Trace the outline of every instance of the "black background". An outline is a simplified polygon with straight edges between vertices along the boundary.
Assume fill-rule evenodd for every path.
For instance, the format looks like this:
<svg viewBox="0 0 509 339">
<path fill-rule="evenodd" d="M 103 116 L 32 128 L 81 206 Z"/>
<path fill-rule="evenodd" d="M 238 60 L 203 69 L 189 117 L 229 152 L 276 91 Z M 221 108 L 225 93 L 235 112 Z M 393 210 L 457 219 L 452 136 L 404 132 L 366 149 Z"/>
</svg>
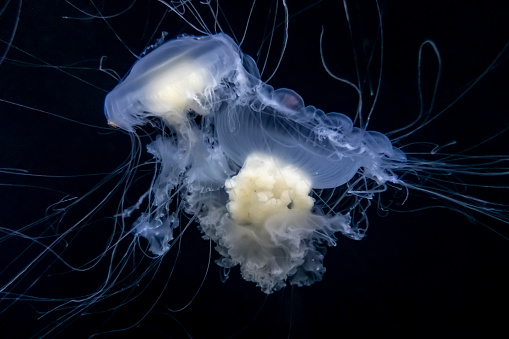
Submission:
<svg viewBox="0 0 509 339">
<path fill-rule="evenodd" d="M 142 260 L 141 250 L 129 248 L 132 239 L 129 235 L 117 248 L 116 259 L 131 253 L 124 271 L 133 274 L 107 292 L 112 297 L 83 311 L 82 315 L 68 319 L 68 311 L 94 302 L 72 302 L 50 313 L 65 298 L 95 292 L 107 278 L 108 258 L 85 272 L 73 271 L 48 254 L 1 295 L 0 336 L 7 338 L 39 336 L 54 328 L 47 337 L 78 338 L 93 336 L 119 338 L 251 337 L 298 338 L 383 336 L 388 337 L 458 337 L 506 333 L 507 321 L 509 240 L 447 208 L 413 210 L 443 204 L 411 192 L 409 202 L 382 216 L 374 205 L 369 212 L 371 226 L 366 239 L 357 242 L 340 237 L 337 247 L 329 249 L 324 261 L 327 271 L 322 282 L 303 288 L 287 288 L 267 297 L 233 269 L 226 283 L 220 281 L 219 268 L 212 262 L 200 292 L 188 307 L 179 312 L 168 311 L 182 308 L 196 295 L 206 271 L 210 247 L 193 225 L 184 234 L 181 244 L 161 260 Z M 97 8 L 109 19 L 93 18 L 98 12 L 89 1 L 24 1 L 14 41 L 0 69 L 0 166 L 43 176 L 0 173 L 0 208 L 2 285 L 33 260 L 52 239 L 44 236 L 62 233 L 74 224 L 78 230 L 54 247 L 70 265 L 80 266 L 101 253 L 114 230 L 112 216 L 116 214 L 123 187 L 113 190 L 121 175 L 116 175 L 88 196 L 91 189 L 128 158 L 132 141 L 125 133 L 107 128 L 103 113 L 104 96 L 118 82 L 99 70 L 100 56 L 107 56 L 102 66 L 125 75 L 137 56 L 165 30 L 170 38 L 182 34 L 200 34 L 175 14 L 168 13 L 161 22 L 165 7 L 157 1 L 132 1 L 97 2 Z M 502 1 L 388 1 L 380 3 L 384 50 L 380 93 L 368 128 L 385 133 L 410 123 L 420 111 L 417 83 L 418 49 L 425 40 L 433 40 L 441 56 L 442 74 L 432 115 L 444 111 L 442 116 L 397 146 L 423 141 L 443 145 L 453 140 L 458 143 L 444 150 L 452 153 L 475 146 L 508 126 L 508 51 L 504 52 L 489 72 L 470 89 L 509 41 L 508 6 Z M 269 83 L 276 88 L 287 87 L 301 94 L 307 104 L 354 116 L 357 103 L 356 91 L 327 75 L 320 59 L 320 32 L 324 29 L 323 52 L 328 68 L 338 76 L 356 82 L 357 70 L 363 80 L 363 115 L 367 115 L 374 100 L 369 94 L 370 83 L 375 89 L 380 69 L 380 40 L 376 2 L 347 2 L 352 34 L 351 38 L 342 1 L 290 1 L 289 44 L 279 69 Z M 260 45 L 258 64 L 261 69 L 268 44 L 261 44 L 273 20 L 274 3 L 258 1 L 242 49 L 256 59 Z M 223 1 L 219 24 L 224 32 L 242 37 L 251 1 Z M 470 188 L 470 194 L 507 204 L 507 180 L 499 177 L 462 178 L 501 189 Z M 422 76 L 424 104 L 428 108 L 438 63 L 429 45 L 423 51 Z M 0 18 L 0 39 L 3 52 L 16 23 L 18 1 L 11 1 Z M 280 2 L 275 34 L 263 79 L 267 81 L 279 58 L 283 34 Z M 472 155 L 507 154 L 507 133 L 467 152 Z M 148 167 L 143 167 L 128 192 L 126 206 L 134 203 L 150 182 Z M 53 205 L 67 196 L 83 197 L 62 219 L 40 219 L 70 202 Z M 474 214 L 475 218 L 509 237 L 506 225 Z M 206 6 L 195 4 L 211 31 L 216 31 Z M 80 222 L 110 192 L 114 192 L 96 213 Z M 396 197 L 392 191 L 380 197 L 385 204 Z M 32 238 L 12 237 L 12 230 L 20 230 Z M 139 285 L 116 295 L 111 294 L 135 282 Z M 369 53 L 374 46 L 373 62 L 368 66 Z M 193 18 L 188 8 L 184 16 Z M 142 160 L 150 159 L 143 150 Z M 31 295 L 42 299 L 29 301 Z M 219 256 L 212 251 L 212 261 Z"/>
</svg>

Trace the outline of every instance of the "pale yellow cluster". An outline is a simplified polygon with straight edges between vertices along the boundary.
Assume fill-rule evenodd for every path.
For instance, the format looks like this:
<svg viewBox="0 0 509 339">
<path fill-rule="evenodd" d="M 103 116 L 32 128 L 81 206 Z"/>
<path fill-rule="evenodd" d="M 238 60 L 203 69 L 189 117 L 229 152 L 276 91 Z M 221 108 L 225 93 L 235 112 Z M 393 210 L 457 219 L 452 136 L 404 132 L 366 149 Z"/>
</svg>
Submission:
<svg viewBox="0 0 509 339">
<path fill-rule="evenodd" d="M 233 220 L 239 225 L 259 227 L 263 227 L 267 219 L 277 214 L 291 210 L 302 212 L 310 212 L 315 200 L 309 196 L 311 189 L 311 183 L 305 174 L 294 166 L 282 162 L 269 155 L 257 153 L 248 156 L 243 167 L 237 175 L 226 181 L 226 189 L 229 195 L 228 210 Z"/>
<path fill-rule="evenodd" d="M 163 118 L 172 124 L 178 124 L 186 121 L 186 111 L 192 110 L 200 114 L 207 114 L 201 108 L 198 99 L 199 96 L 203 96 L 204 91 L 208 88 L 213 88 L 216 84 L 215 80 L 206 69 L 197 67 L 194 63 L 183 61 L 168 70 L 152 75 L 147 86 L 147 94 L 144 101 L 147 111 Z"/>
</svg>

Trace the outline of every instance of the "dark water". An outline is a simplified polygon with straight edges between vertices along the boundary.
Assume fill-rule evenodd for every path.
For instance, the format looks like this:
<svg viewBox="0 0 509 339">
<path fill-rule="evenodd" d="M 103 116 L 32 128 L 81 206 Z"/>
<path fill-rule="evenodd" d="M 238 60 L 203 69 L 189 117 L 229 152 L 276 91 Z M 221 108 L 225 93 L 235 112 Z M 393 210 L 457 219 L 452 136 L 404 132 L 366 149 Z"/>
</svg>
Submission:
<svg viewBox="0 0 509 339">
<path fill-rule="evenodd" d="M 195 295 L 207 270 L 210 246 L 193 224 L 182 237 L 182 242 L 161 260 L 143 259 L 139 248 L 130 248 L 130 235 L 118 246 L 112 266 L 108 255 L 94 265 L 91 261 L 104 251 L 112 234 L 120 234 L 113 221 L 124 188 L 117 188 L 99 210 L 94 210 L 121 179 L 120 173 L 90 194 L 85 195 L 127 158 L 131 150 L 129 136 L 108 128 L 103 115 L 103 99 L 117 82 L 99 69 L 100 56 L 107 56 L 102 66 L 124 75 L 136 59 L 125 46 L 138 55 L 165 30 L 170 38 L 182 34 L 200 34 L 173 13 L 161 20 L 165 7 L 156 1 L 138 1 L 125 12 L 105 21 L 79 12 L 70 3 L 89 13 L 98 13 L 90 1 L 40 3 L 26 0 L 21 8 L 16 36 L 0 69 L 0 167 L 22 169 L 42 177 L 0 173 L 1 281 L 3 286 L 26 266 L 29 270 L 1 294 L 0 336 L 4 338 L 50 337 L 69 338 L 99 337 L 180 338 L 238 337 L 303 338 L 370 336 L 393 337 L 461 337 L 474 334 L 488 336 L 505 330 L 506 308 L 509 297 L 506 269 L 509 257 L 509 240 L 451 210 L 442 203 L 411 192 L 409 201 L 401 207 L 402 197 L 389 190 L 381 200 L 406 213 L 377 213 L 375 205 L 369 210 L 370 228 L 367 237 L 359 242 L 339 237 L 338 246 L 327 250 L 324 280 L 309 287 L 286 289 L 267 296 L 241 278 L 237 267 L 222 284 L 218 267 L 212 262 L 198 295 L 187 308 L 179 312 Z M 508 51 L 472 89 L 467 88 L 484 72 L 509 40 L 508 8 L 504 2 L 418 1 L 396 4 L 390 1 L 381 3 L 384 51 L 380 92 L 369 128 L 385 133 L 411 122 L 419 111 L 417 77 L 419 46 L 427 39 L 434 41 L 442 59 L 442 75 L 433 112 L 445 111 L 441 117 L 397 146 L 423 140 L 441 145 L 457 140 L 446 152 L 458 152 L 486 140 L 509 125 L 507 95 L 509 70 Z M 339 76 L 355 82 L 357 69 L 364 89 L 364 115 L 374 101 L 368 88 L 376 88 L 380 67 L 380 41 L 376 4 L 347 2 L 353 35 L 351 39 L 342 2 L 324 1 L 306 9 L 312 2 L 290 2 L 289 45 L 276 75 L 269 81 L 275 88 L 288 87 L 300 93 L 307 104 L 354 116 L 357 102 L 356 92 L 327 75 L 320 60 L 320 34 L 324 26 L 323 52 L 329 69 Z M 242 51 L 256 58 L 258 49 L 273 20 L 269 3 L 258 2 Z M 251 3 L 225 0 L 221 7 L 237 37 L 241 37 Z M 438 61 L 429 46 L 424 49 L 421 75 L 425 108 L 429 106 Z M 18 1 L 10 1 L 0 18 L 1 52 L 5 49 L 17 17 Z M 119 272 L 119 264 L 125 265 L 107 300 L 80 302 L 79 296 L 94 294 L 108 278 L 108 272 Z M 281 11 L 276 18 L 276 34 L 262 79 L 267 79 L 277 64 L 283 33 Z M 149 166 L 140 170 L 126 198 L 131 206 L 152 180 Z M 507 154 L 507 134 L 467 152 L 472 155 Z M 473 186 L 468 192 L 481 198 L 507 203 L 507 189 L 490 190 Z M 96 3 L 104 15 L 117 13 L 131 2 Z M 463 178 L 484 185 L 507 186 L 509 180 L 497 177 Z M 508 236 L 507 225 L 474 214 L 480 221 Z M 67 197 L 84 197 L 65 213 L 53 214 L 73 201 L 58 202 Z M 37 257 L 52 241 L 65 263 L 50 253 Z M 264 44 L 257 64 L 261 66 L 268 47 Z M 210 12 L 197 5 L 211 27 Z M 435 204 L 445 208 L 408 212 Z M 74 231 L 61 240 L 56 237 L 74 226 Z M 222 16 L 221 29 L 232 34 Z M 21 229 L 29 240 L 11 232 Z M 373 61 L 367 64 L 374 45 Z M 212 261 L 219 257 L 212 248 Z M 121 253 L 131 253 L 124 262 Z M 460 101 L 446 108 L 464 93 Z M 142 160 L 151 159 L 144 151 Z"/>
</svg>

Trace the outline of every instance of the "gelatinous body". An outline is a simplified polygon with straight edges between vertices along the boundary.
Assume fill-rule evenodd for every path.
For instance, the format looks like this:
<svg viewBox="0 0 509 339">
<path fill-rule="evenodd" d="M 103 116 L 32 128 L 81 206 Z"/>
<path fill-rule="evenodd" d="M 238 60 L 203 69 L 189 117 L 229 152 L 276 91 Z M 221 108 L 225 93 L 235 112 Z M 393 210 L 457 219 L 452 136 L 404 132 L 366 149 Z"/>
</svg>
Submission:
<svg viewBox="0 0 509 339">
<path fill-rule="evenodd" d="M 364 230 L 351 223 L 349 213 L 340 214 L 312 196 L 312 190 L 337 188 L 348 183 L 359 173 L 381 186 L 388 182 L 399 183 L 393 170 L 407 161 L 404 153 L 393 147 L 390 141 L 380 133 L 356 128 L 348 117 L 339 113 L 326 113 L 312 106 L 305 106 L 301 97 L 290 89 L 276 89 L 261 81 L 254 62 L 226 34 L 221 34 L 201 37 L 183 36 L 163 44 L 135 64 L 130 73 L 106 98 L 105 111 L 109 124 L 131 131 L 155 117 L 162 119 L 172 132 L 169 136 L 160 136 L 147 147 L 161 165 L 161 171 L 146 195 L 152 206 L 133 224 L 134 233 L 148 239 L 152 253 L 160 255 L 169 249 L 169 243 L 173 238 L 172 229 L 178 225 L 178 218 L 170 210 L 175 190 L 184 196 L 185 212 L 196 217 L 205 236 L 217 244 L 216 249 L 224 257 L 216 262 L 227 269 L 240 264 L 244 279 L 256 282 L 267 293 L 283 288 L 287 280 L 296 285 L 309 285 L 321 278 L 325 270 L 322 264 L 325 244 L 334 245 L 336 232 L 354 239 L 362 239 Z"/>
</svg>

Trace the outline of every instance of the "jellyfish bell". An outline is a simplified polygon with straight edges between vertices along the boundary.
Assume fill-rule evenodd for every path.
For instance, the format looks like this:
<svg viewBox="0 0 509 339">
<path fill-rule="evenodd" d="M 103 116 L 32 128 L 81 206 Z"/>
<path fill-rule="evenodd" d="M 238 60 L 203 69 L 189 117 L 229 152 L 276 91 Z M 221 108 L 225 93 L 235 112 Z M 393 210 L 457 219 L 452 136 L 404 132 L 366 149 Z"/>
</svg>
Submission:
<svg viewBox="0 0 509 339">
<path fill-rule="evenodd" d="M 250 82 L 248 74 L 242 66 L 242 56 L 233 40 L 225 34 L 220 33 L 215 35 L 197 37 L 184 35 L 163 44 L 145 56 L 133 66 L 126 78 L 115 87 L 107 96 L 105 100 L 105 114 L 109 123 L 132 132 L 134 126 L 145 124 L 149 116 L 156 116 L 161 118 L 167 123 L 173 126 L 182 124 L 188 119 L 187 112 L 192 111 L 200 115 L 206 115 L 215 110 L 215 106 L 220 105 L 226 92 L 216 93 L 220 87 L 228 85 L 221 82 L 227 79 L 233 81 L 239 92 L 246 91 Z"/>
</svg>

